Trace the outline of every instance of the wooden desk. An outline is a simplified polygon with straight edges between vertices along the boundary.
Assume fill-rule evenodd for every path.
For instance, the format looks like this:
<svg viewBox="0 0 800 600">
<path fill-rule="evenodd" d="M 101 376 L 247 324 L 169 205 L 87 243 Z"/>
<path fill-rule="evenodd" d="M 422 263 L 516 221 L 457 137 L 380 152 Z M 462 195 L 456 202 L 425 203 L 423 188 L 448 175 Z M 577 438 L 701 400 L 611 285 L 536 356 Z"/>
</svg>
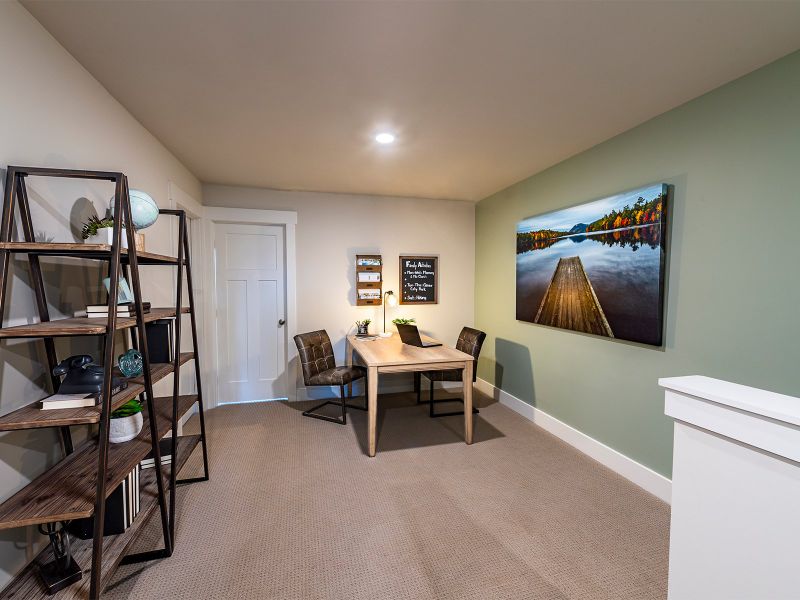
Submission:
<svg viewBox="0 0 800 600">
<path fill-rule="evenodd" d="M 368 411 L 368 455 L 373 458 L 376 453 L 376 428 L 378 384 L 379 374 L 386 373 L 462 369 L 465 425 L 465 442 L 471 445 L 473 437 L 472 397 L 474 361 L 473 356 L 447 346 L 421 348 L 403 344 L 398 334 L 394 334 L 389 338 L 378 338 L 370 341 L 358 339 L 354 334 L 347 337 L 347 364 L 352 366 L 354 353 L 358 355 L 368 371 L 367 401 Z M 425 341 L 431 341 L 431 337 L 422 336 Z"/>
</svg>

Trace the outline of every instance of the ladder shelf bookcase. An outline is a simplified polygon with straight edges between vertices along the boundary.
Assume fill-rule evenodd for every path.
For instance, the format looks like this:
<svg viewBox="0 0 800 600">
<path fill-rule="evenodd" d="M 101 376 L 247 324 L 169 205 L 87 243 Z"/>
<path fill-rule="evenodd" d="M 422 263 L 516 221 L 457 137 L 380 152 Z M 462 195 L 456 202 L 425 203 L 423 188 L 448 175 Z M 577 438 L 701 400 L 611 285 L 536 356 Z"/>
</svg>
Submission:
<svg viewBox="0 0 800 600">
<path fill-rule="evenodd" d="M 50 544 L 0 592 L 0 598 L 30 599 L 45 598 L 97 600 L 120 564 L 170 557 L 175 546 L 176 485 L 209 480 L 209 471 L 187 223 L 185 211 L 160 209 L 158 214 L 177 218 L 178 234 L 177 257 L 136 251 L 127 178 L 123 173 L 8 166 L 0 231 L 0 338 L 42 338 L 50 373 L 58 363 L 54 338 L 69 336 L 103 336 L 104 385 L 98 407 L 41 410 L 37 401 L 0 417 L 0 431 L 53 427 L 59 429 L 65 457 L 0 504 L 0 529 L 56 523 L 94 516 L 93 535 L 89 540 L 72 539 L 72 555 L 85 572 L 81 580 L 50 596 L 37 575 L 38 565 L 53 560 Z M 27 177 L 55 177 L 107 181 L 115 183 L 112 244 L 42 243 L 35 241 L 26 184 Z M 39 257 L 57 256 L 99 260 L 107 263 L 110 282 L 107 317 L 50 319 Z M 150 452 L 154 459 L 154 468 L 142 472 L 140 479 L 140 511 L 132 525 L 123 534 L 103 536 L 106 498 Z M 10 258 L 13 253 L 27 254 L 40 323 L 3 327 L 2 318 L 6 313 Z M 139 275 L 139 265 L 177 266 L 175 306 L 144 312 Z M 128 380 L 127 388 L 112 394 L 112 374 L 119 375 L 114 365 L 114 341 L 116 332 L 129 332 L 131 346 L 141 351 L 144 366 L 142 375 Z M 138 436 L 129 442 L 109 444 L 110 413 L 135 397 L 142 399 L 144 426 Z M 174 355 L 172 363 L 150 363 L 145 323 L 174 317 Z M 152 515 L 159 512 L 164 548 L 132 555 L 126 553 Z M 131 282 L 136 317 L 117 317 L 118 283 L 123 276 Z M 202 445 L 203 476 L 178 481 L 177 473 L 198 445 Z M 178 418 L 198 404 L 200 435 L 177 436 Z M 98 434 L 77 448 L 73 447 L 70 425 L 98 424 Z M 180 395 L 180 368 L 193 360 L 196 394 Z M 190 314 L 192 351 L 181 353 L 181 314 Z M 172 431 L 169 474 L 162 471 L 159 441 Z M 152 384 L 173 374 L 172 395 L 155 398 Z M 22 241 L 12 241 L 16 207 L 19 212 Z M 58 390 L 61 378 L 51 375 L 53 394 Z M 189 306 L 183 306 L 184 271 Z M 122 234 L 127 236 L 128 248 L 122 248 Z"/>
</svg>

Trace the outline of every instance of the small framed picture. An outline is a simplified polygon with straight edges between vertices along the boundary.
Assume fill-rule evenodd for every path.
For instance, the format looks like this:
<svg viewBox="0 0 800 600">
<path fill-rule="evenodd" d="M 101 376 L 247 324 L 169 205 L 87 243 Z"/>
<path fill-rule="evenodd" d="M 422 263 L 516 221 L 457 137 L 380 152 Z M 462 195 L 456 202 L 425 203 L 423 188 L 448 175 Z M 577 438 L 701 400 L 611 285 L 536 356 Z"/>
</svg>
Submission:
<svg viewBox="0 0 800 600">
<path fill-rule="evenodd" d="M 124 277 L 119 278 L 118 304 L 134 302 L 134 297 L 131 291 L 128 283 Z M 104 285 L 108 293 L 110 293 L 110 278 L 103 278 Z"/>
</svg>

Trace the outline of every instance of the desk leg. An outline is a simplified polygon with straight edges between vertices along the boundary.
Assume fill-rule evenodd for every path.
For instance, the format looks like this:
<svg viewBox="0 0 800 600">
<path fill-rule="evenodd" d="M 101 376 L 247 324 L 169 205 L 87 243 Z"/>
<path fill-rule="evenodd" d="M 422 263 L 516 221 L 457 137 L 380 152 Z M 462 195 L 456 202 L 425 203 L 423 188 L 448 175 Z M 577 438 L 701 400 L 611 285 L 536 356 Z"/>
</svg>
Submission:
<svg viewBox="0 0 800 600">
<path fill-rule="evenodd" d="M 465 426 L 465 442 L 472 445 L 473 439 L 473 377 L 474 361 L 470 360 L 466 362 L 462 374 Z"/>
<path fill-rule="evenodd" d="M 368 367 L 368 386 L 367 395 L 368 417 L 368 455 L 373 458 L 376 454 L 376 434 L 377 412 L 378 378 L 378 371 L 377 367 Z"/>
<path fill-rule="evenodd" d="M 348 337 L 346 337 L 346 347 L 345 358 L 347 366 L 353 366 L 353 347 Z M 353 386 L 352 382 L 347 384 L 347 394 L 348 398 L 353 398 Z M 366 397 L 366 390 L 365 395 Z"/>
</svg>

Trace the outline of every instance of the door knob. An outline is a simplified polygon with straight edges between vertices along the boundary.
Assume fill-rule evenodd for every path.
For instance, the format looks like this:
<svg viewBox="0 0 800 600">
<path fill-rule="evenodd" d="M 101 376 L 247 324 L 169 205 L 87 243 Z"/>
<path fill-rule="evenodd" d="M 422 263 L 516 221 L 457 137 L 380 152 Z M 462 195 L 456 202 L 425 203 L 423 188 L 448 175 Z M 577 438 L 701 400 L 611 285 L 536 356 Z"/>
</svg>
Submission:
<svg viewBox="0 0 800 600">
<path fill-rule="evenodd" d="M 284 319 L 280 319 L 278 322 L 279 327 L 284 325 L 286 321 Z"/>
</svg>

